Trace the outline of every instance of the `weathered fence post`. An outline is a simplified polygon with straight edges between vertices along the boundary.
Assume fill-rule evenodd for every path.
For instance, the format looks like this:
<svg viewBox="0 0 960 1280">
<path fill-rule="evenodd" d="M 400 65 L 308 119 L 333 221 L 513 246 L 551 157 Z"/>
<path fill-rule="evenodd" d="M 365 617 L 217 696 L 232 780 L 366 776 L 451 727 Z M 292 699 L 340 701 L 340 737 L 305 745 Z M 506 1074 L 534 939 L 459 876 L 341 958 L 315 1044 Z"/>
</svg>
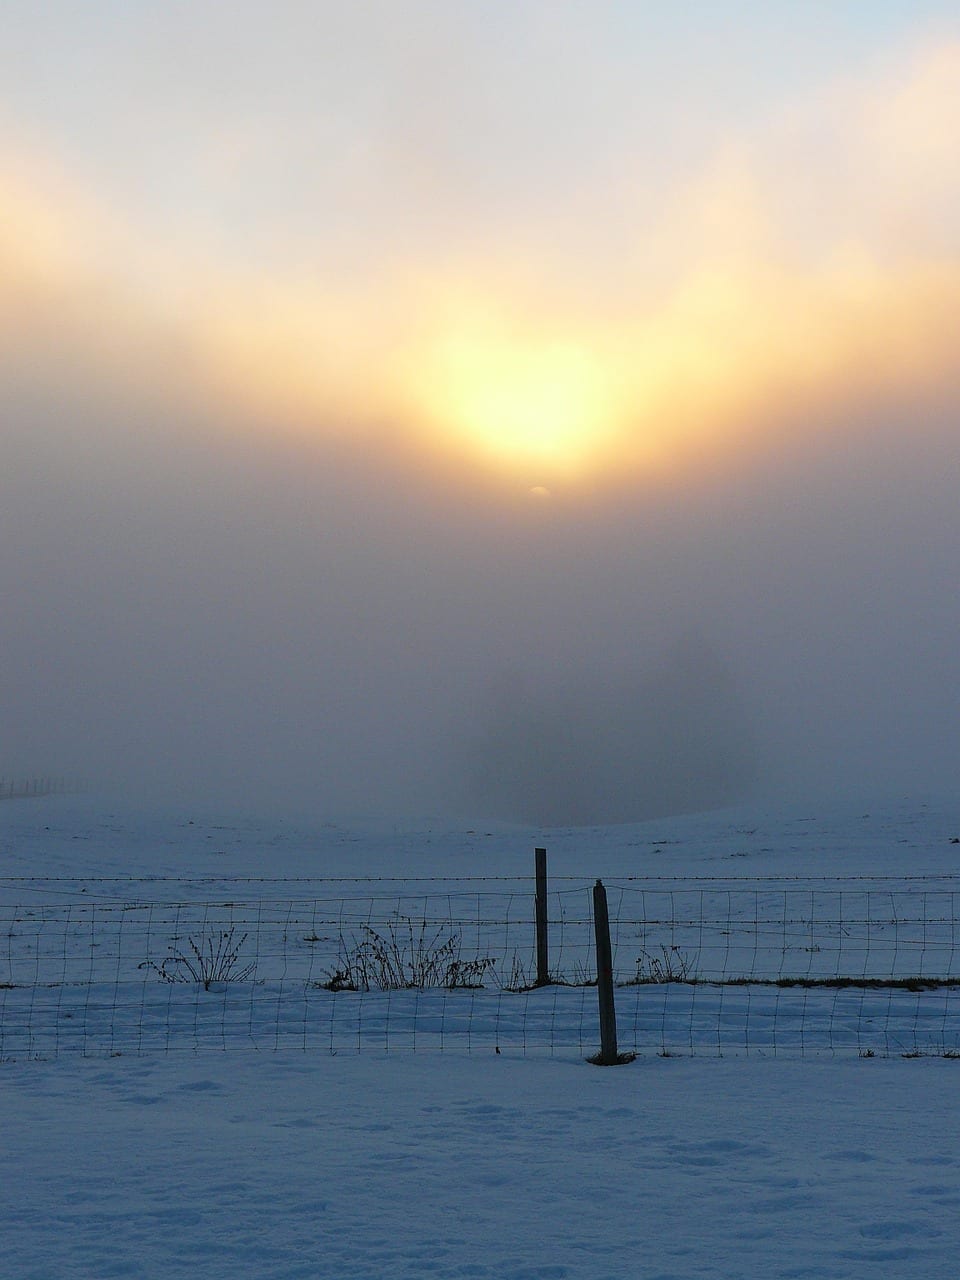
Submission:
<svg viewBox="0 0 960 1280">
<path fill-rule="evenodd" d="M 546 848 L 535 848 L 536 895 L 535 900 L 536 941 L 537 972 L 536 985 L 541 987 L 550 983 L 549 969 L 548 938 Z"/>
<path fill-rule="evenodd" d="M 596 946 L 597 980 L 601 1042 L 601 1051 L 590 1061 L 598 1065 L 614 1065 L 623 1060 L 618 1054 L 611 945 L 606 891 L 601 881 L 597 880 L 593 890 L 594 922 Z"/>
</svg>

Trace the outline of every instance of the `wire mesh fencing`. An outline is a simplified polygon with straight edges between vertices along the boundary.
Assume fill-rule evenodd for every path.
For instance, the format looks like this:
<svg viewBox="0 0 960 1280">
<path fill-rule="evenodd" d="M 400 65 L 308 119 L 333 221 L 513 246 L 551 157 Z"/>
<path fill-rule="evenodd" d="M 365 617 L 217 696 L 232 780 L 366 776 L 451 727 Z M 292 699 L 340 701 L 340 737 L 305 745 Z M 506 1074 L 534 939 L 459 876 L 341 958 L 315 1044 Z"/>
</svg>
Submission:
<svg viewBox="0 0 960 1280">
<path fill-rule="evenodd" d="M 11 799 L 29 799 L 54 795 L 77 794 L 83 789 L 76 778 L 43 776 L 17 779 L 0 776 L 0 800 Z"/>
<path fill-rule="evenodd" d="M 433 882 L 344 881 L 60 881 L 0 880 L 0 1058 L 242 1049 L 331 1052 L 412 1050 L 590 1055 L 599 1043 L 592 885 L 574 880 L 553 881 L 546 900 L 547 975 L 543 975 L 532 884 L 525 880 Z M 607 883 L 620 1049 L 641 1054 L 960 1054 L 960 987 L 957 911 L 960 884 L 948 880 L 846 881 L 646 880 Z"/>
<path fill-rule="evenodd" d="M 638 1053 L 655 1046 L 660 1053 L 773 1054 L 960 1055 L 960 977 L 957 972 L 957 885 L 948 880 L 837 881 L 668 884 L 626 883 L 613 890 L 620 1020 L 631 1048 Z"/>
</svg>

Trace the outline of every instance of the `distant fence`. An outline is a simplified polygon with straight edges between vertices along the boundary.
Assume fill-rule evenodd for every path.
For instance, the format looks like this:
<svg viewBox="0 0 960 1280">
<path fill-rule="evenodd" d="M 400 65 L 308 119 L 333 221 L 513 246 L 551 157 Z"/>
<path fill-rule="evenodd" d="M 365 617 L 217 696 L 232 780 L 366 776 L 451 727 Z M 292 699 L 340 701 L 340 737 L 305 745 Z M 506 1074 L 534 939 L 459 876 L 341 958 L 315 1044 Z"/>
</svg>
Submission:
<svg viewBox="0 0 960 1280">
<path fill-rule="evenodd" d="M 491 879 L 436 881 L 167 879 L 61 880 L 0 878 L 0 1058 L 254 1048 L 327 1052 L 416 1050 L 591 1055 L 600 1046 L 593 886 L 578 880 L 555 880 L 537 908 L 532 881 Z M 908 878 L 895 880 L 707 880 L 623 879 L 606 883 L 619 1050 L 633 1054 L 960 1055 L 960 880 Z"/>
<path fill-rule="evenodd" d="M 74 780 L 64 777 L 38 777 L 26 779 L 8 779 L 0 777 L 0 800 L 39 797 L 60 794 L 75 794 L 81 790 L 79 784 Z"/>
</svg>

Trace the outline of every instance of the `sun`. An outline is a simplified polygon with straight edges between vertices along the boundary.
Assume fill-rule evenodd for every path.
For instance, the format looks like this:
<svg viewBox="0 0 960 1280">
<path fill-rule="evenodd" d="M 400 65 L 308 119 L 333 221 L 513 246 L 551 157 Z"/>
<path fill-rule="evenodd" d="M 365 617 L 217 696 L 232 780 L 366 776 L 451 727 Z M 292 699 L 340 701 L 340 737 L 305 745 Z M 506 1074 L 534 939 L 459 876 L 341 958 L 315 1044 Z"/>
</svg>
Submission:
<svg viewBox="0 0 960 1280">
<path fill-rule="evenodd" d="M 589 467 L 611 434 L 616 416 L 612 381 L 608 369 L 584 346 L 572 340 L 470 333 L 446 338 L 423 360 L 415 389 L 419 409 L 438 443 L 464 448 L 487 461 L 513 471 L 572 476 Z"/>
</svg>

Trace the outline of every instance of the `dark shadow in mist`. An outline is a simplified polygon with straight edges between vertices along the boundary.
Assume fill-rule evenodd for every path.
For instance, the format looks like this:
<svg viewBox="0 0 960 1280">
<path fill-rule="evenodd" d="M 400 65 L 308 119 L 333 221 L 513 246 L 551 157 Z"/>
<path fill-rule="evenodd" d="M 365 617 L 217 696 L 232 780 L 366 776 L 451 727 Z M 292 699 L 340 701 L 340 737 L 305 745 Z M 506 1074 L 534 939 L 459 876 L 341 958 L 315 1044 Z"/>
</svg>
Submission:
<svg viewBox="0 0 960 1280">
<path fill-rule="evenodd" d="M 625 674 L 592 669 L 571 671 L 562 683 L 525 681 L 519 676 L 503 677 L 492 695 L 486 722 L 471 757 L 472 797 L 479 809 L 507 820 L 550 826 L 619 823 L 716 807 L 741 799 L 750 789 L 756 774 L 756 752 L 749 717 L 735 682 L 721 660 L 703 645 L 685 641 L 640 672 Z"/>
</svg>

